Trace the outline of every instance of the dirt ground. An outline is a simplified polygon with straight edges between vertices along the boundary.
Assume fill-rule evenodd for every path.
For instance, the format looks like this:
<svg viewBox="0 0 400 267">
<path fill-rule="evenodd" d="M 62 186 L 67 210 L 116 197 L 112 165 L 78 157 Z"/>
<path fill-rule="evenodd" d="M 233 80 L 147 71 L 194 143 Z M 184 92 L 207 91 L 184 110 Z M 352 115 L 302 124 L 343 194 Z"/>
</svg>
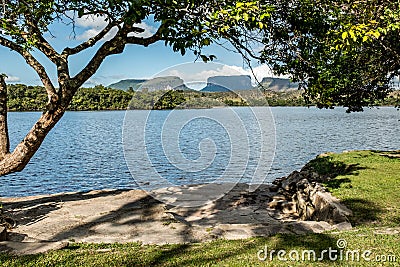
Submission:
<svg viewBox="0 0 400 267">
<path fill-rule="evenodd" d="M 30 254 L 65 247 L 70 242 L 141 242 L 145 244 L 186 243 L 212 240 L 217 238 L 236 239 L 258 236 L 268 236 L 278 233 L 291 233 L 320 232 L 334 228 L 326 222 L 298 221 L 293 217 L 275 213 L 266 206 L 276 194 L 268 185 L 261 185 L 255 190 L 244 184 L 231 185 L 223 184 L 208 184 L 165 188 L 150 192 L 139 190 L 107 190 L 84 192 L 80 192 L 13 198 L 0 198 L 7 215 L 16 220 L 19 224 L 13 229 L 9 230 L 8 241 L 0 242 L 0 249 L 19 254 Z"/>
</svg>

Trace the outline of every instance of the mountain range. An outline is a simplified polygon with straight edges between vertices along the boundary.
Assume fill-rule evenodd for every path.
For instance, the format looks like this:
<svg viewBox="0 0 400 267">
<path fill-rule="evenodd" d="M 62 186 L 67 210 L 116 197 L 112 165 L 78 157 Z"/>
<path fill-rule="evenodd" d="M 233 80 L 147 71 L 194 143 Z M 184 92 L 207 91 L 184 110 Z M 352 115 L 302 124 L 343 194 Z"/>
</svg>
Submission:
<svg viewBox="0 0 400 267">
<path fill-rule="evenodd" d="M 125 90 L 131 89 L 135 91 L 152 91 L 173 89 L 174 90 L 192 90 L 185 85 L 183 80 L 176 76 L 167 76 L 165 77 L 158 77 L 151 79 L 130 79 L 122 80 L 116 83 L 110 84 L 108 87 L 116 89 Z M 205 92 L 223 92 L 239 90 L 250 90 L 255 88 L 251 83 L 251 77 L 247 75 L 237 75 L 235 76 L 215 76 L 207 78 L 207 85 L 200 91 Z M 262 88 L 268 90 L 277 91 L 294 90 L 298 88 L 298 83 L 292 83 L 290 79 L 282 78 L 265 77 L 261 82 Z"/>
<path fill-rule="evenodd" d="M 145 82 L 148 80 L 142 79 L 126 79 L 109 85 L 108 87 L 115 89 L 123 90 L 127 91 L 130 87 L 131 88 L 135 91 L 139 90 L 140 86 Z"/>
<path fill-rule="evenodd" d="M 116 83 L 110 84 L 108 87 L 115 89 L 125 90 L 131 89 L 135 91 L 147 91 L 149 92 L 161 90 L 167 90 L 171 89 L 176 90 L 193 90 L 186 86 L 181 78 L 174 76 L 166 76 L 164 77 L 158 77 L 146 80 L 147 79 L 130 79 L 122 80 Z"/>
</svg>

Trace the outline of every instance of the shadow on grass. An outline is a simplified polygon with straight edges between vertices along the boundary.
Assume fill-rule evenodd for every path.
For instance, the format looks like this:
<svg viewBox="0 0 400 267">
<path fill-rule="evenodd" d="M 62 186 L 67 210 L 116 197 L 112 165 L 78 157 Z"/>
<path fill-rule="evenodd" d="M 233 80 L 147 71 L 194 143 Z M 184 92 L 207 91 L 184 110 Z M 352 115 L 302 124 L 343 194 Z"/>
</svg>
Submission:
<svg viewBox="0 0 400 267">
<path fill-rule="evenodd" d="M 254 263 L 266 261 L 266 263 L 272 260 L 277 261 L 277 253 L 280 249 L 288 252 L 292 250 L 298 250 L 301 256 L 303 250 L 312 250 L 316 252 L 315 259 L 319 258 L 322 251 L 331 247 L 336 248 L 337 240 L 325 234 L 310 234 L 299 237 L 298 235 L 288 234 L 278 234 L 269 238 L 257 238 L 244 240 L 228 241 L 221 240 L 210 243 L 203 246 L 180 246 L 178 250 L 168 250 L 153 258 L 152 263 L 153 266 L 165 266 L 174 261 L 173 259 L 186 255 L 177 262 L 180 266 L 199 265 L 206 266 L 216 264 L 224 265 L 228 262 L 234 262 L 238 259 L 246 259 L 241 262 L 245 262 L 250 266 Z M 287 260 L 291 261 L 286 254 Z M 258 253 L 261 259 L 258 259 Z"/>
<path fill-rule="evenodd" d="M 310 166 L 318 173 L 327 178 L 322 181 L 328 191 L 341 188 L 346 189 L 353 188 L 351 176 L 359 176 L 359 170 L 367 169 L 367 167 L 356 164 L 347 164 L 341 161 L 335 160 L 330 156 L 319 157 L 309 163 Z M 350 197 L 346 197 L 340 201 L 349 208 L 354 214 L 348 218 L 353 226 L 368 225 L 379 224 L 381 219 L 385 217 L 394 217 L 392 216 L 385 216 L 386 210 L 376 203 L 364 198 Z M 355 157 L 368 157 L 371 155 L 358 155 Z M 390 221 L 390 223 L 397 223 L 394 221 Z M 376 153 L 382 153 L 379 151 L 375 152 Z"/>
<path fill-rule="evenodd" d="M 79 247 L 72 249 L 68 248 L 60 251 L 43 254 L 17 257 L 13 256 L 6 257 L 0 253 L 0 262 L 6 263 L 13 262 L 7 266 L 14 266 L 27 265 L 34 262 L 37 266 L 45 266 L 50 260 L 60 266 L 75 266 L 89 261 L 93 266 L 109 265 L 118 266 L 204 266 L 219 265 L 248 266 L 270 264 L 274 265 L 284 266 L 285 261 L 279 260 L 277 254 L 279 250 L 284 250 L 288 253 L 295 250 L 299 253 L 297 257 L 300 261 L 305 257 L 304 263 L 317 261 L 323 255 L 321 262 L 330 262 L 329 258 L 321 252 L 330 248 L 337 249 L 337 240 L 331 236 L 324 234 L 310 234 L 302 236 L 287 234 L 279 234 L 275 236 L 267 238 L 256 238 L 231 241 L 221 240 L 200 244 L 191 245 L 187 244 L 156 246 L 141 246 L 136 244 L 118 245 L 109 244 L 93 245 L 76 245 Z M 110 249 L 110 252 L 104 253 L 97 250 L 101 247 L 103 249 Z M 291 262 L 288 254 L 282 256 L 287 259 L 286 263 Z M 315 254 L 309 254 L 309 251 L 315 251 Z M 297 256 L 293 253 L 292 258 Z M 304 250 L 306 252 L 303 257 Z"/>
<path fill-rule="evenodd" d="M 379 221 L 383 214 L 389 212 L 383 209 L 377 205 L 373 202 L 360 198 L 347 198 L 341 202 L 353 211 L 353 215 L 349 218 L 353 226 L 380 224 L 381 222 Z M 390 216 L 390 222 L 395 224 L 400 222 L 400 218 Z M 383 216 L 386 217 L 388 216 Z"/>
<path fill-rule="evenodd" d="M 358 170 L 362 170 L 367 168 L 359 165 L 361 164 L 346 164 L 343 162 L 335 160 L 330 156 L 326 156 L 324 157 L 318 157 L 307 164 L 307 166 L 311 167 L 317 172 L 321 175 L 325 175 L 332 179 L 336 178 L 337 176 L 352 175 L 358 175 Z"/>
<path fill-rule="evenodd" d="M 400 159 L 400 150 L 396 150 L 398 151 L 374 151 L 375 153 L 379 153 L 380 156 L 382 156 L 393 159 Z"/>
<path fill-rule="evenodd" d="M 329 188 L 327 189 L 337 189 L 342 187 L 351 188 L 352 188 L 351 181 L 349 178 L 337 178 L 330 180 L 326 182 L 325 181 L 325 186 Z"/>
<path fill-rule="evenodd" d="M 333 189 L 337 189 L 343 187 L 348 188 L 352 188 L 351 179 L 347 177 L 337 178 L 338 176 L 342 176 L 351 175 L 355 176 L 359 175 L 359 171 L 367 168 L 358 164 L 347 164 L 343 162 L 337 160 L 333 160 L 332 156 L 326 156 L 324 157 L 318 157 L 307 164 L 308 167 L 310 167 L 324 178 L 320 182 L 324 183 L 328 190 Z"/>
</svg>

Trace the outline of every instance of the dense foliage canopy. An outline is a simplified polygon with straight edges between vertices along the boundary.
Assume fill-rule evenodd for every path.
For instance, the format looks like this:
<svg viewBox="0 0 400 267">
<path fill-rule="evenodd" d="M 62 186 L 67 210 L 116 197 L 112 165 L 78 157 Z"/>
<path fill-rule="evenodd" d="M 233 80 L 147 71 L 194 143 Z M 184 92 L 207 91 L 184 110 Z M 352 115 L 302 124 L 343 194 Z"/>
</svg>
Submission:
<svg viewBox="0 0 400 267">
<path fill-rule="evenodd" d="M 319 107 L 332 107 L 336 105 L 342 105 L 348 107 L 350 111 L 361 111 L 363 106 L 374 105 L 376 101 L 384 99 L 391 90 L 391 82 L 393 78 L 399 75 L 400 67 L 400 1 L 363 0 L 359 1 L 341 0 L 281 0 L 269 2 L 275 8 L 267 23 L 268 27 L 263 28 L 262 35 L 258 40 L 264 47 L 260 55 L 256 55 L 261 61 L 270 64 L 277 73 L 290 74 L 295 81 L 301 82 L 301 87 L 305 89 L 306 99 L 316 101 Z"/>
</svg>

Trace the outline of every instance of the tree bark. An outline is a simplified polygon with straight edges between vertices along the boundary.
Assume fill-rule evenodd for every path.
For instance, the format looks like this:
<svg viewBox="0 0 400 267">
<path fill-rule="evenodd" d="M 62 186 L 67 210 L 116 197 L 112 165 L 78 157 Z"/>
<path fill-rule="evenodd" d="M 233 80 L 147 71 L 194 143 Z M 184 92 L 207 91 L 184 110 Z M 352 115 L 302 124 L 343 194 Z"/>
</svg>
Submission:
<svg viewBox="0 0 400 267">
<path fill-rule="evenodd" d="M 0 74 L 0 160 L 4 159 L 4 158 L 9 152 L 10 147 L 8 131 L 7 116 L 7 89 L 4 76 Z"/>
<path fill-rule="evenodd" d="M 23 170 L 33 156 L 39 148 L 46 136 L 61 118 L 64 113 L 66 108 L 62 107 L 58 107 L 57 109 L 51 112 L 48 111 L 42 114 L 42 115 L 29 132 L 25 137 L 23 141 L 19 143 L 12 153 L 6 154 L 4 158 L 0 162 L 0 176 L 19 171 Z"/>
<path fill-rule="evenodd" d="M 23 170 L 40 146 L 49 132 L 61 118 L 65 111 L 67 106 L 58 105 L 55 109 L 48 110 L 42 114 L 42 115 L 25 137 L 17 146 L 11 154 L 10 151 L 10 146 L 7 119 L 7 90 L 4 76 L 0 75 L 0 176 Z"/>
</svg>

